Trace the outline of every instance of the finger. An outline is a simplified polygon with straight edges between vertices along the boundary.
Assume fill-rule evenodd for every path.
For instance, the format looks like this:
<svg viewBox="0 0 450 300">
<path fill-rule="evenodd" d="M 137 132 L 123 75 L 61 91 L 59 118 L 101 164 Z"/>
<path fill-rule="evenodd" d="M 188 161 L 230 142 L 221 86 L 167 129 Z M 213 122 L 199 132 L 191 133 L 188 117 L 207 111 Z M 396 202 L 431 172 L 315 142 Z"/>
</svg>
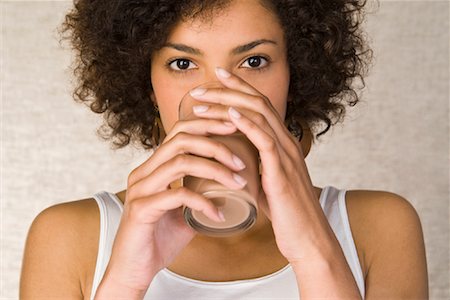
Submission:
<svg viewBox="0 0 450 300">
<path fill-rule="evenodd" d="M 250 111 L 243 109 L 239 108 L 239 109 L 233 107 L 229 107 L 227 111 L 231 122 L 232 115 L 229 113 L 232 112 L 236 115 L 243 116 L 249 120 L 251 124 L 255 124 L 254 129 L 252 129 L 252 132 L 257 135 L 256 131 L 260 131 L 264 132 L 272 138 L 276 143 L 278 152 L 285 154 L 285 152 L 279 141 L 277 136 L 273 129 L 270 126 L 266 118 L 262 115 L 254 111 Z M 286 158 L 283 154 L 280 158 Z"/>
<path fill-rule="evenodd" d="M 129 186 L 151 173 L 157 166 L 172 157 L 181 152 L 173 150 L 166 154 L 163 153 L 169 148 L 163 145 L 172 140 L 175 135 L 182 133 L 189 133 L 201 136 L 206 136 L 211 134 L 224 135 L 230 134 L 236 131 L 236 127 L 232 124 L 228 125 L 221 121 L 216 120 L 196 119 L 198 120 L 182 121 L 178 121 L 155 152 L 143 163 L 131 172 L 128 177 L 128 184 Z M 193 135 L 188 138 L 192 141 Z"/>
<path fill-rule="evenodd" d="M 216 75 L 220 82 L 224 84 L 227 88 L 234 89 L 242 91 L 242 92 L 257 96 L 261 94 L 260 93 L 257 89 L 252 86 L 247 82 L 238 76 L 225 70 L 225 69 L 218 67 L 215 70 Z"/>
<path fill-rule="evenodd" d="M 233 133 L 236 129 L 234 125 L 228 123 L 228 124 L 223 121 L 211 119 L 195 119 L 193 120 L 178 120 L 168 134 L 167 134 L 162 143 L 163 144 L 167 142 L 173 138 L 177 133 L 182 132 L 186 132 L 195 135 L 201 135 L 206 136 L 211 134 L 226 135 Z"/>
<path fill-rule="evenodd" d="M 180 188 L 168 190 L 153 194 L 150 196 L 142 197 L 125 203 L 124 208 L 124 215 L 131 215 L 136 222 L 143 223 L 156 223 L 167 211 L 179 208 L 184 205 L 194 210 L 203 212 L 206 216 L 215 221 L 220 222 L 222 221 L 218 209 L 211 200 L 186 188 L 182 187 Z"/>
<path fill-rule="evenodd" d="M 276 133 L 281 145 L 285 149 L 290 153 L 291 157 L 295 157 L 296 153 L 296 149 L 292 150 L 292 143 L 294 143 L 297 147 L 301 147 L 299 142 L 290 132 L 287 128 L 282 117 L 278 114 L 277 110 L 273 107 L 271 101 L 256 89 L 243 79 L 237 75 L 233 73 L 227 71 L 221 68 L 216 68 L 216 75 L 217 77 L 223 85 L 231 89 L 240 90 L 249 94 L 258 95 L 263 96 L 266 104 L 270 107 L 272 111 L 276 118 L 274 119 L 264 112 L 265 111 L 258 110 L 259 112 L 264 114 L 268 120 L 269 123 Z M 275 120 L 278 119 L 278 122 Z"/>
<path fill-rule="evenodd" d="M 218 105 L 211 105 L 211 108 L 206 111 L 193 112 L 200 118 L 208 118 L 224 120 L 230 122 L 229 110 L 230 106 Z M 267 133 L 275 137 L 274 129 L 272 129 L 263 115 L 253 110 L 246 109 L 239 106 L 239 111 L 254 122 L 259 125 L 261 129 L 265 130 Z"/>
<path fill-rule="evenodd" d="M 221 164 L 205 158 L 183 154 L 179 154 L 174 158 L 160 165 L 152 172 L 152 176 L 147 176 L 138 181 L 129 188 L 128 196 L 132 199 L 138 198 L 167 189 L 170 183 L 185 176 L 191 176 L 213 180 L 218 182 L 231 189 L 239 189 L 244 188 L 245 184 L 240 183 L 240 176 Z"/>
<path fill-rule="evenodd" d="M 209 103 L 208 105 L 208 109 L 206 110 L 196 110 L 197 105 L 193 107 L 193 113 L 199 118 L 213 119 L 220 120 L 224 122 L 230 122 L 228 114 L 228 110 L 229 106 L 227 106 L 219 104 L 215 104 Z"/>
<path fill-rule="evenodd" d="M 250 110 L 254 110 L 260 112 L 267 108 L 267 105 L 261 105 L 261 102 L 265 102 L 265 100 L 262 100 L 263 96 L 259 95 L 248 94 L 238 90 L 221 87 L 217 87 L 213 88 L 204 88 L 198 89 L 198 88 L 191 90 L 191 96 L 196 99 L 208 103 L 216 104 L 220 104 L 226 106 L 233 106 L 245 108 Z"/>
<path fill-rule="evenodd" d="M 143 167 L 139 170 L 145 174 L 151 174 L 156 167 L 180 154 L 193 154 L 199 156 L 210 158 L 213 158 L 235 171 L 239 171 L 245 168 L 245 166 L 241 159 L 237 156 L 222 142 L 207 137 L 199 136 L 194 136 L 180 131 L 177 136 L 160 147 L 160 151 L 154 153 L 152 163 L 145 168 Z"/>
<path fill-rule="evenodd" d="M 258 125 L 242 114 L 240 114 L 235 108 L 230 108 L 229 112 L 231 120 L 242 133 L 246 135 L 248 139 L 252 142 L 259 151 L 260 155 L 262 169 L 261 176 L 265 176 L 269 180 L 279 180 L 279 176 L 283 174 L 283 168 L 281 158 L 287 154 L 283 150 L 279 145 L 277 139 L 273 136 L 260 129 Z M 270 173 L 266 171 L 270 169 Z"/>
<path fill-rule="evenodd" d="M 241 108 L 239 108 L 240 114 L 244 115 L 245 117 L 249 119 L 256 124 L 257 130 L 264 131 L 268 135 L 272 137 L 276 142 L 279 153 L 286 153 L 283 148 L 278 139 L 275 132 L 270 126 L 264 116 L 254 111 Z M 211 115 L 215 116 L 220 115 L 220 116 L 225 113 L 227 114 L 228 118 L 230 118 L 229 111 L 229 107 L 224 106 L 220 105 L 220 108 L 217 108 L 215 112 L 209 113 L 208 112 L 202 113 L 197 114 L 202 115 L 206 114 L 208 116 L 200 116 L 203 117 L 210 117 Z M 281 158 L 283 162 L 288 164 L 287 159 L 288 159 L 287 155 L 282 155 Z M 291 158 L 292 156 L 288 157 Z M 225 110 L 226 107 L 226 112 Z"/>
<path fill-rule="evenodd" d="M 212 88 L 204 89 L 202 88 L 199 93 L 197 89 L 192 90 L 191 93 L 192 97 L 207 103 L 220 104 L 224 106 L 231 106 L 239 108 L 254 111 L 262 115 L 266 118 L 269 125 L 273 130 L 278 138 L 283 148 L 288 149 L 294 149 L 294 151 L 290 151 L 290 156 L 295 155 L 295 147 L 296 145 L 293 137 L 285 125 L 281 117 L 271 103 L 269 99 L 262 94 L 256 95 L 247 94 L 240 91 L 227 88 Z"/>
</svg>

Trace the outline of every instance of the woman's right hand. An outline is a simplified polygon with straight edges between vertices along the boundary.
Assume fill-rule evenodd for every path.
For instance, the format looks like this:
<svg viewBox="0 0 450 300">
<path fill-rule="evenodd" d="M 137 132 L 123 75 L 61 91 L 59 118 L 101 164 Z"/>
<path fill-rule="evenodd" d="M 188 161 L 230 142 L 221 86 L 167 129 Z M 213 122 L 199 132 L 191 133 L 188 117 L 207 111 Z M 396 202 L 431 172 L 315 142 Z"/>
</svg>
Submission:
<svg viewBox="0 0 450 300">
<path fill-rule="evenodd" d="M 173 189 L 169 188 L 171 183 L 187 175 L 211 179 L 233 189 L 239 189 L 243 187 L 233 179 L 233 173 L 242 170 L 234 163 L 232 151 L 223 144 L 206 136 L 210 134 L 227 135 L 237 131 L 236 127 L 231 123 L 225 124 L 223 120 L 207 119 L 198 119 L 186 121 L 178 121 L 159 147 L 148 160 L 133 170 L 129 175 L 123 213 L 113 246 L 110 260 L 99 290 L 105 281 L 109 281 L 128 289 L 145 293 L 156 273 L 170 264 L 181 251 L 197 233 L 185 223 L 182 213 L 183 205 L 202 212 L 212 220 L 220 221 L 219 211 L 209 199 L 184 187 Z M 214 158 L 216 161 L 207 158 Z"/>
</svg>

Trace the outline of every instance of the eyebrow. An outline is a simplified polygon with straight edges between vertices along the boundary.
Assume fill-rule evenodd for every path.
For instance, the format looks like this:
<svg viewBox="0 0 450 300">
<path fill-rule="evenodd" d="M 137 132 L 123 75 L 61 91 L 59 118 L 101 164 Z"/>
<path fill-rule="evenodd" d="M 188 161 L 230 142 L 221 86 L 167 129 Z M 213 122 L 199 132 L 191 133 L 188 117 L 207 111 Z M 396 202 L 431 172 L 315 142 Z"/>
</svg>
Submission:
<svg viewBox="0 0 450 300">
<path fill-rule="evenodd" d="M 265 39 L 259 39 L 243 45 L 238 46 L 232 49 L 231 54 L 236 55 L 246 52 L 254 48 L 259 45 L 264 44 L 270 44 L 277 45 L 276 41 Z M 175 49 L 179 51 L 185 52 L 190 54 L 202 56 L 204 54 L 203 53 L 200 49 L 194 48 L 184 44 L 174 43 L 167 43 L 162 46 L 164 47 L 162 48 L 167 47 Z"/>
</svg>

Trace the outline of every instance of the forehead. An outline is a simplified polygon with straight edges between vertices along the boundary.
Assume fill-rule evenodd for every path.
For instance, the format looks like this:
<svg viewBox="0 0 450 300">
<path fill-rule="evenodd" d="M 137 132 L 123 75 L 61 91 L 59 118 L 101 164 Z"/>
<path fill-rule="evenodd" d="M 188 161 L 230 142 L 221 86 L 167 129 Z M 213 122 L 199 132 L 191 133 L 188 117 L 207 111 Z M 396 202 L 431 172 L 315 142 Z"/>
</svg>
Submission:
<svg viewBox="0 0 450 300">
<path fill-rule="evenodd" d="M 209 15 L 210 19 L 200 17 L 179 22 L 170 33 L 167 40 L 168 42 L 205 43 L 225 44 L 245 42 L 260 38 L 268 38 L 281 42 L 283 38 L 283 31 L 276 15 L 257 0 L 242 0 L 238 1 L 233 1 L 224 8 Z"/>
</svg>

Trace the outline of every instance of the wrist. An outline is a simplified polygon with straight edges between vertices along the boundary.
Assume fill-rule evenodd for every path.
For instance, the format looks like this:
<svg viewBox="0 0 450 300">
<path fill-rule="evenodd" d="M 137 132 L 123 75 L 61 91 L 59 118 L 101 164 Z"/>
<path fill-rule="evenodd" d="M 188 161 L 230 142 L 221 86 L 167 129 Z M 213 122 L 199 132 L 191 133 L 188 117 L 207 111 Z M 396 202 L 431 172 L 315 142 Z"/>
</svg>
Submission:
<svg viewBox="0 0 450 300">
<path fill-rule="evenodd" d="M 301 266 L 309 264 L 322 265 L 326 267 L 340 252 L 343 256 L 344 254 L 338 240 L 332 231 L 327 229 L 319 231 L 315 231 L 314 233 L 309 235 L 305 235 L 304 239 L 301 242 L 302 247 L 302 251 L 297 251 L 298 255 L 293 255 L 287 259 L 292 266 Z"/>
<path fill-rule="evenodd" d="M 318 251 L 313 255 L 290 262 L 293 270 L 296 276 L 298 286 L 301 293 L 300 298 L 324 298 L 347 299 L 362 299 L 358 287 L 354 277 L 341 248 L 334 248 L 334 252 L 324 251 Z"/>
<path fill-rule="evenodd" d="M 108 272 L 105 272 L 105 274 L 99 285 L 95 294 L 95 300 L 112 299 L 118 299 L 143 300 L 148 288 L 149 287 L 136 288 L 126 284 L 119 280 L 118 280 Z"/>
<path fill-rule="evenodd" d="M 333 264 L 332 263 L 331 259 L 325 256 L 319 255 L 315 255 L 317 256 L 312 256 L 289 262 L 296 274 L 303 273 L 317 272 L 319 273 L 329 271 Z"/>
<path fill-rule="evenodd" d="M 100 284 L 95 294 L 94 300 L 120 299 L 141 300 L 144 298 L 146 291 L 133 289 L 123 285 L 117 284 L 111 281 L 107 280 Z"/>
</svg>

